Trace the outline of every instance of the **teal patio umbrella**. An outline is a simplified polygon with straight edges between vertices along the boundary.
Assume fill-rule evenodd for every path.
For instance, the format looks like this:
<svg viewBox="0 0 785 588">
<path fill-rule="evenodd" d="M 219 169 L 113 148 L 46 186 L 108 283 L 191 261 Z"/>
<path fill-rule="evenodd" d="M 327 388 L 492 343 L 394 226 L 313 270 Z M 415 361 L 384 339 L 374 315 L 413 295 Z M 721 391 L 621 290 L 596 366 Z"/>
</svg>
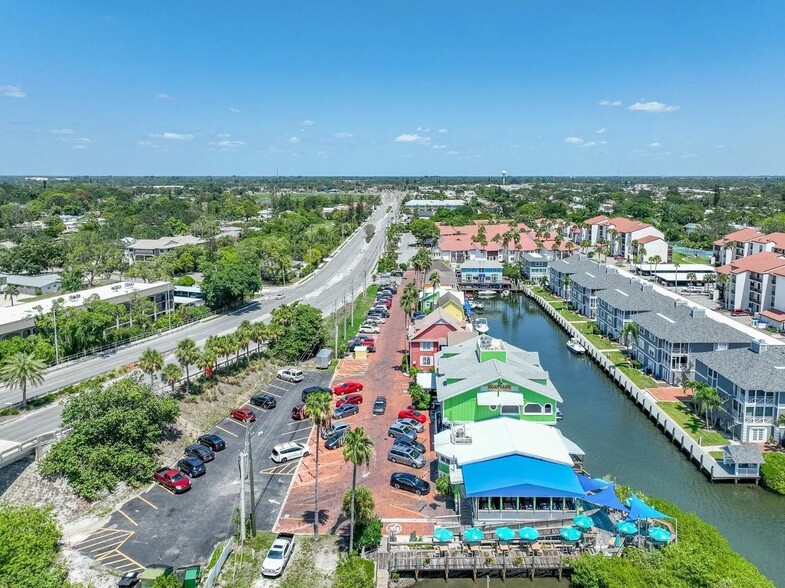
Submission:
<svg viewBox="0 0 785 588">
<path fill-rule="evenodd" d="M 515 537 L 515 532 L 508 527 L 501 527 L 495 530 L 495 536 L 498 540 L 505 541 L 512 541 Z"/>
<path fill-rule="evenodd" d="M 535 541 L 539 538 L 540 535 L 538 530 L 532 527 L 524 527 L 519 530 L 519 535 L 521 540 L 530 542 Z"/>
<path fill-rule="evenodd" d="M 593 526 L 593 522 L 591 518 L 587 516 L 583 515 L 579 515 L 573 518 L 573 522 L 576 527 L 583 531 L 590 530 Z"/>
<path fill-rule="evenodd" d="M 661 527 L 655 527 L 657 526 L 648 528 L 648 536 L 654 541 L 658 543 L 666 543 L 670 540 L 671 534 L 668 530 Z"/>
<path fill-rule="evenodd" d="M 560 532 L 560 536 L 563 541 L 569 543 L 574 543 L 580 540 L 581 536 L 581 532 L 577 529 L 573 527 L 562 527 Z"/>
<path fill-rule="evenodd" d="M 452 541 L 454 537 L 454 533 L 450 530 L 445 528 L 438 528 L 434 530 L 433 538 L 439 542 L 447 542 Z"/>
<path fill-rule="evenodd" d="M 479 542 L 483 539 L 484 534 L 480 529 L 474 528 L 469 528 L 464 531 L 462 535 L 464 540 L 470 543 L 474 543 Z"/>
<path fill-rule="evenodd" d="M 616 525 L 617 531 L 623 535 L 631 536 L 638 533 L 638 528 L 634 523 L 627 521 L 619 521 Z"/>
</svg>

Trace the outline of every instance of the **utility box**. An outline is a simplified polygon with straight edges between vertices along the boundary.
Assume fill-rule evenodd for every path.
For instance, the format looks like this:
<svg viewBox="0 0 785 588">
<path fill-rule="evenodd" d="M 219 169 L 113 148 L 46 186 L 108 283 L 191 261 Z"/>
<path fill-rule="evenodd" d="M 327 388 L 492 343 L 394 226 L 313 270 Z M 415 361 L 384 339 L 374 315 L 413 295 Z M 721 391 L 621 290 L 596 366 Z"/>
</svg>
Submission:
<svg viewBox="0 0 785 588">
<path fill-rule="evenodd" d="M 198 588 L 201 577 L 201 570 L 200 566 L 196 565 L 194 566 L 189 566 L 183 569 L 182 582 L 183 588 Z"/>
<path fill-rule="evenodd" d="M 326 348 L 322 348 L 317 354 L 315 358 L 315 364 L 317 369 L 328 369 L 332 362 L 334 355 L 333 350 Z"/>
<path fill-rule="evenodd" d="M 355 346 L 354 351 L 355 359 L 367 359 L 368 355 L 368 349 L 367 347 L 363 345 L 364 346 Z"/>
</svg>

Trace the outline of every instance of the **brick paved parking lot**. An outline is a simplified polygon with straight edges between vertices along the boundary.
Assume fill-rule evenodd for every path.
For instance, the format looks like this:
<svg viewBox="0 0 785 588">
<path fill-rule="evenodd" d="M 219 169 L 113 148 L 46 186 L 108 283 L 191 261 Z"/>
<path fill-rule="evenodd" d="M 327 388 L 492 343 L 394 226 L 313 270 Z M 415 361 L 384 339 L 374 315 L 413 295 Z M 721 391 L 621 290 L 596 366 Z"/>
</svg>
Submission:
<svg viewBox="0 0 785 588">
<path fill-rule="evenodd" d="M 418 440 L 426 445 L 428 465 L 418 470 L 388 461 L 387 452 L 393 441 L 386 436 L 389 426 L 397 417 L 398 411 L 409 406 L 408 377 L 400 371 L 401 357 L 405 347 L 404 314 L 398 302 L 401 288 L 395 297 L 389 317 L 376 338 L 376 353 L 370 354 L 368 359 L 345 359 L 340 362 L 333 379 L 333 386 L 348 380 L 356 380 L 363 384 L 363 401 L 359 413 L 346 419 L 352 428 L 363 427 L 375 445 L 375 455 L 369 468 L 359 468 L 358 473 L 358 484 L 368 487 L 374 494 L 377 512 L 385 526 L 399 533 L 419 532 L 424 533 L 432 530 L 435 517 L 450 515 L 442 498 L 437 498 L 434 485 L 436 469 L 429 418 L 424 432 L 418 435 Z M 322 446 L 320 455 L 319 498 L 321 532 L 333 533 L 346 531 L 348 522 L 340 513 L 342 496 L 351 488 L 352 466 L 343 459 L 341 449 L 327 450 Z M 280 531 L 309 532 L 313 524 L 315 455 L 301 460 L 276 528 Z M 390 475 L 396 471 L 414 472 L 431 483 L 432 490 L 428 496 L 419 497 L 407 492 L 396 490 L 389 485 Z M 387 409 L 385 415 L 373 416 L 372 409 L 375 398 L 380 395 L 387 396 Z M 316 432 L 312 432 L 309 444 L 314 448 Z"/>
</svg>

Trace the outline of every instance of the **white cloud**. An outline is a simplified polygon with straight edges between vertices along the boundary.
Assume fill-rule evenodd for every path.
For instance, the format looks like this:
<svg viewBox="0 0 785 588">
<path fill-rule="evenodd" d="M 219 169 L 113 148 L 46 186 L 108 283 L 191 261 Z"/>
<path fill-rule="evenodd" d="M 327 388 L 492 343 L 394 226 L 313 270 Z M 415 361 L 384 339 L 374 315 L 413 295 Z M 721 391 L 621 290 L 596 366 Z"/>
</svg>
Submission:
<svg viewBox="0 0 785 588">
<path fill-rule="evenodd" d="M 445 152 L 450 155 L 456 155 L 460 153 L 459 151 L 452 150 L 450 151 Z"/>
<path fill-rule="evenodd" d="M 22 89 L 20 85 L 0 85 L 0 96 L 15 98 L 24 98 L 28 96 Z"/>
<path fill-rule="evenodd" d="M 430 148 L 435 149 L 444 149 L 448 146 L 444 145 L 435 144 Z"/>
<path fill-rule="evenodd" d="M 715 145 L 715 148 L 718 149 L 724 149 L 726 146 L 723 144 L 718 144 L 720 145 Z"/>
<path fill-rule="evenodd" d="M 566 138 L 565 137 L 564 141 L 569 144 L 579 145 L 585 142 L 584 141 L 583 139 L 575 136 L 570 136 Z"/>
<path fill-rule="evenodd" d="M 137 144 L 138 146 L 147 147 L 154 149 L 163 149 L 161 146 L 151 141 L 145 140 L 140 140 Z"/>
<path fill-rule="evenodd" d="M 189 141 L 194 138 L 194 134 L 185 133 L 166 132 L 162 133 L 152 133 L 148 135 L 152 138 L 174 141 Z"/>
<path fill-rule="evenodd" d="M 74 144 L 73 146 L 72 144 L 72 149 L 86 149 L 89 147 L 85 144 Z"/>
<path fill-rule="evenodd" d="M 681 106 L 669 105 L 659 102 L 654 101 L 648 102 L 642 102 L 638 101 L 627 108 L 630 110 L 654 113 L 673 112 L 679 110 Z"/>
<path fill-rule="evenodd" d="M 293 136 L 294 137 L 290 137 L 287 141 L 291 144 L 296 144 L 301 142 L 301 140 L 299 137 Z"/>
<path fill-rule="evenodd" d="M 355 134 L 348 132 L 337 132 L 332 135 L 336 138 L 353 138 Z"/>
<path fill-rule="evenodd" d="M 600 128 L 595 131 L 597 135 L 598 134 L 603 135 L 607 133 L 606 129 L 604 128 Z"/>
<path fill-rule="evenodd" d="M 598 145 L 598 143 L 594 141 L 588 141 L 590 142 L 583 143 L 581 146 L 583 147 L 590 148 Z"/>
<path fill-rule="evenodd" d="M 320 156 L 325 156 L 327 155 L 327 151 L 323 151 L 317 151 L 316 154 Z"/>
<path fill-rule="evenodd" d="M 157 93 L 159 94 L 155 94 L 154 98 L 156 99 L 167 100 L 172 98 L 171 96 L 165 93 Z"/>
<path fill-rule="evenodd" d="M 215 135 L 218 138 L 228 138 L 232 136 L 228 133 L 223 133 Z"/>
<path fill-rule="evenodd" d="M 74 134 L 74 130 L 67 128 L 59 128 L 57 129 L 53 129 L 49 132 L 56 135 L 70 135 Z"/>
<path fill-rule="evenodd" d="M 446 128 L 440 128 L 439 130 L 438 128 L 438 133 L 448 133 L 448 129 Z"/>
<path fill-rule="evenodd" d="M 312 120 L 307 119 L 300 122 L 301 126 L 311 126 L 315 124 L 316 123 Z"/>
<path fill-rule="evenodd" d="M 661 147 L 661 143 L 657 142 L 653 142 L 648 145 L 649 148 L 653 148 L 656 149 Z"/>
<path fill-rule="evenodd" d="M 693 153 L 686 153 L 682 155 L 682 158 L 686 159 L 689 158 L 693 158 L 697 156 Z"/>
<path fill-rule="evenodd" d="M 247 145 L 247 143 L 243 141 L 235 140 L 223 140 L 215 143 L 216 146 L 225 149 L 229 149 L 243 147 Z"/>
<path fill-rule="evenodd" d="M 429 132 L 432 130 L 429 128 L 417 127 L 416 131 L 417 130 L 419 132 Z"/>
<path fill-rule="evenodd" d="M 77 143 L 85 144 L 89 144 L 92 143 L 92 140 L 88 138 L 84 137 L 78 137 L 78 138 L 71 140 Z"/>
<path fill-rule="evenodd" d="M 622 101 L 620 100 L 608 100 L 604 99 L 599 101 L 597 105 L 604 106 L 617 107 L 622 106 Z"/>
<path fill-rule="evenodd" d="M 394 139 L 394 142 L 411 143 L 427 143 L 431 141 L 431 137 L 423 136 L 416 134 L 401 134 Z"/>
<path fill-rule="evenodd" d="M 235 113 L 239 113 L 240 111 L 240 109 L 235 107 L 230 107 L 229 110 L 230 112 Z"/>
</svg>

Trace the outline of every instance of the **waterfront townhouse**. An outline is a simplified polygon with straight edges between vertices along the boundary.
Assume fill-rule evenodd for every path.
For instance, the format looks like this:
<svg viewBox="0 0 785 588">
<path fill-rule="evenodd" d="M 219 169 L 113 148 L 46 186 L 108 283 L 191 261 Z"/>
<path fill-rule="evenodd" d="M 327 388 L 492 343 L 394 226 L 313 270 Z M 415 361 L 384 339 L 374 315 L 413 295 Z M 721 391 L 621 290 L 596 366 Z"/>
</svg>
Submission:
<svg viewBox="0 0 785 588">
<path fill-rule="evenodd" d="M 741 309 L 756 313 L 771 309 L 780 310 L 785 310 L 785 272 L 785 256 L 777 253 L 764 251 L 734 260 L 727 264 L 717 268 L 717 273 L 727 275 L 729 280 L 724 293 L 724 303 L 728 309 Z M 781 286 L 778 293 L 776 288 L 778 279 Z"/>
<path fill-rule="evenodd" d="M 456 321 L 461 322 L 465 319 L 464 306 L 464 300 L 463 293 L 459 291 L 448 291 L 438 298 L 436 304 L 436 308 L 440 309 L 453 317 Z"/>
<path fill-rule="evenodd" d="M 568 298 L 573 309 L 580 314 L 592 318 L 596 318 L 597 295 L 600 291 L 615 287 L 630 285 L 630 279 L 622 276 L 612 267 L 596 264 L 592 266 L 572 274 L 567 282 Z"/>
<path fill-rule="evenodd" d="M 448 342 L 448 333 L 459 331 L 474 332 L 470 324 L 454 318 L 452 314 L 445 309 L 437 308 L 422 319 L 414 321 L 409 328 L 408 339 L 411 365 L 427 370 L 434 366 L 434 357 L 442 347 L 446 346 Z"/>
<path fill-rule="evenodd" d="M 566 299 L 569 293 L 570 280 L 565 281 L 566 276 L 571 276 L 581 271 L 596 271 L 601 267 L 587 258 L 587 256 L 583 254 L 575 254 L 570 257 L 550 262 L 548 266 L 548 285 L 550 290 L 555 294 Z"/>
<path fill-rule="evenodd" d="M 546 257 L 538 253 L 525 253 L 522 258 L 521 270 L 524 278 L 533 281 L 540 282 L 543 277 L 547 276 L 548 272 L 549 259 Z"/>
<path fill-rule="evenodd" d="M 671 385 L 678 386 L 692 379 L 695 366 L 695 357 L 697 353 L 747 347 L 752 339 L 735 328 L 708 317 L 704 308 L 698 307 L 690 307 L 680 301 L 675 301 L 672 306 L 634 315 L 630 320 L 639 326 L 639 337 L 633 344 L 633 356 L 647 372 Z"/>
<path fill-rule="evenodd" d="M 713 257 L 717 266 L 728 264 L 733 261 L 747 256 L 753 254 L 753 242 L 758 239 L 765 236 L 760 230 L 748 227 L 732 232 L 713 242 Z"/>
<path fill-rule="evenodd" d="M 487 259 L 477 259 L 464 262 L 460 267 L 460 283 L 464 285 L 475 286 L 481 286 L 487 284 L 499 285 L 502 283 L 503 271 L 503 267 L 500 262 Z"/>
<path fill-rule="evenodd" d="M 445 294 L 451 294 L 459 303 L 462 310 L 464 302 L 464 294 L 459 290 L 455 289 L 451 286 L 440 284 L 436 286 L 428 285 L 419 293 L 418 309 L 424 312 L 428 313 L 439 306 L 439 302 Z"/>
<path fill-rule="evenodd" d="M 736 439 L 747 442 L 763 443 L 773 436 L 781 438 L 784 431 L 776 426 L 777 417 L 785 413 L 785 346 L 769 345 L 762 341 L 753 340 L 748 347 L 696 354 L 695 359 L 695 379 L 709 385 L 719 393 L 724 402 L 718 412 L 718 424 Z"/>
<path fill-rule="evenodd" d="M 646 283 L 633 282 L 626 285 L 617 285 L 597 292 L 596 323 L 602 334 L 610 339 L 617 340 L 625 324 L 631 320 L 636 314 L 652 311 L 656 309 L 665 308 L 671 305 L 672 300 L 654 292 L 652 284 Z"/>
</svg>

